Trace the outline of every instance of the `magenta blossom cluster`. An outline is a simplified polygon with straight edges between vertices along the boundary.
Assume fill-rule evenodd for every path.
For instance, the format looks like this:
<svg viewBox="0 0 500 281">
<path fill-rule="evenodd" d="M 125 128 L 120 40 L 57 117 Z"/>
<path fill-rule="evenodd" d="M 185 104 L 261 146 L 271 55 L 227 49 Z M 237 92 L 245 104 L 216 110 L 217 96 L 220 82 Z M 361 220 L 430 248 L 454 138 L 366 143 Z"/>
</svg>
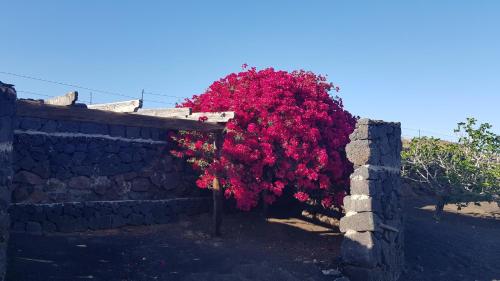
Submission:
<svg viewBox="0 0 500 281">
<path fill-rule="evenodd" d="M 248 210 L 257 205 L 260 197 L 270 204 L 283 194 L 285 188 L 292 189 L 296 199 L 303 201 L 313 198 L 321 201 L 323 206 L 340 205 L 349 185 L 349 176 L 352 171 L 352 165 L 346 158 L 345 147 L 349 140 L 348 136 L 353 131 L 356 119 L 344 109 L 340 98 L 330 96 L 329 91 L 338 91 L 339 89 L 326 81 L 325 77 L 301 70 L 292 72 L 278 71 L 271 68 L 258 71 L 252 68 L 238 73 L 233 73 L 215 82 L 202 95 L 196 95 L 182 103 L 178 107 L 191 107 L 194 112 L 235 111 L 235 118 L 227 123 L 223 143 L 219 154 L 214 154 L 213 136 L 198 132 L 180 132 L 171 136 L 179 143 L 181 149 L 174 152 L 177 156 L 186 157 L 202 173 L 196 184 L 201 188 L 211 187 L 215 174 L 220 180 L 226 197 L 235 197 L 239 209 Z"/>
</svg>

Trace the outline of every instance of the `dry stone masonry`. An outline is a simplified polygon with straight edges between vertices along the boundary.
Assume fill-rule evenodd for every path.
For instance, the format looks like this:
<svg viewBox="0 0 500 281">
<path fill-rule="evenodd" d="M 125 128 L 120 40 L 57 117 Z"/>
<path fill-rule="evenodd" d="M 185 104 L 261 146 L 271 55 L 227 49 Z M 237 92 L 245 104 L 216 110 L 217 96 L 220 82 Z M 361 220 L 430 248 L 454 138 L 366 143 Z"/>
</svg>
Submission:
<svg viewBox="0 0 500 281">
<path fill-rule="evenodd" d="M 168 222 L 174 220 L 181 214 L 192 214 L 209 211 L 209 191 L 196 188 L 195 183 L 197 175 L 185 161 L 172 156 L 171 151 L 176 145 L 168 139 L 168 130 L 146 127 L 139 127 L 58 119 L 40 118 L 17 116 L 10 130 L 14 132 L 10 144 L 13 160 L 12 201 L 9 211 L 11 215 L 10 225 L 13 230 L 37 233 L 57 231 L 69 232 L 90 229 L 100 229 L 131 225 L 144 225 Z"/>
<path fill-rule="evenodd" d="M 210 198 L 206 197 L 201 197 L 197 198 L 178 198 L 162 200 L 137 200 L 103 201 L 74 202 L 39 204 L 16 203 L 11 206 L 11 216 L 13 217 L 12 226 L 13 231 L 27 232 L 37 234 L 51 232 L 69 232 L 115 228 L 126 226 L 142 225 L 163 224 L 176 221 L 182 215 L 193 215 L 209 211 L 210 202 Z"/>
<path fill-rule="evenodd" d="M 209 192 L 195 188 L 196 173 L 185 162 L 170 155 L 170 150 L 175 149 L 174 143 L 168 141 L 168 131 L 147 127 L 122 126 L 112 124 L 65 120 L 60 117 L 35 118 L 18 116 L 16 93 L 12 85 L 0 83 L 0 281 L 4 279 L 6 268 L 6 253 L 9 230 L 37 233 L 58 231 L 69 232 L 91 229 L 103 229 L 131 225 L 159 224 L 174 221 L 182 215 L 191 215 L 209 211 L 210 201 Z M 73 104 L 74 101 L 53 100 L 57 104 Z M 76 100 L 77 92 L 65 96 Z"/>
<path fill-rule="evenodd" d="M 401 133 L 400 124 L 366 119 L 359 119 L 355 130 L 350 136 L 351 142 L 346 146 L 347 157 L 354 165 L 355 170 L 351 176 L 351 195 L 344 197 L 344 206 L 347 214 L 340 220 L 340 230 L 344 233 L 344 239 L 341 248 L 344 274 L 349 277 L 351 281 L 386 281 L 397 280 L 403 267 L 404 256 L 403 243 L 403 226 L 400 171 Z"/>
<path fill-rule="evenodd" d="M 0 82 L 0 281 L 3 280 L 6 266 L 6 252 L 9 230 L 37 233 L 58 231 L 69 232 L 90 229 L 103 229 L 131 225 L 167 223 L 176 219 L 183 214 L 195 214 L 208 211 L 211 199 L 206 192 L 195 187 L 196 173 L 183 161 L 171 157 L 170 150 L 175 149 L 174 144 L 168 141 L 166 130 L 142 127 L 123 126 L 111 124 L 26 117 L 16 117 L 16 92 L 11 86 Z M 351 176 L 351 194 L 344 199 L 346 214 L 341 220 L 340 229 L 345 235 L 342 246 L 343 273 L 353 281 L 397 280 L 403 267 L 403 228 L 400 169 L 401 131 L 399 123 L 360 119 L 350 137 L 351 141 L 346 148 L 348 158 L 354 164 L 355 170 Z"/>
<path fill-rule="evenodd" d="M 6 272 L 6 252 L 9 235 L 9 215 L 7 210 L 10 203 L 10 194 L 13 171 L 12 167 L 13 141 L 13 121 L 15 117 L 15 109 L 16 93 L 14 89 L 7 85 L 0 82 L 0 280 L 4 280 L 5 270 Z"/>
<path fill-rule="evenodd" d="M 155 200 L 182 197 L 195 196 L 199 191 L 194 185 L 196 175 L 185 162 L 171 156 L 170 151 L 173 147 L 172 143 L 168 142 L 167 131 L 151 128 L 128 127 L 116 125 L 22 117 L 16 121 L 14 143 L 14 182 L 13 199 L 14 203 L 44 203 L 119 200 Z"/>
</svg>

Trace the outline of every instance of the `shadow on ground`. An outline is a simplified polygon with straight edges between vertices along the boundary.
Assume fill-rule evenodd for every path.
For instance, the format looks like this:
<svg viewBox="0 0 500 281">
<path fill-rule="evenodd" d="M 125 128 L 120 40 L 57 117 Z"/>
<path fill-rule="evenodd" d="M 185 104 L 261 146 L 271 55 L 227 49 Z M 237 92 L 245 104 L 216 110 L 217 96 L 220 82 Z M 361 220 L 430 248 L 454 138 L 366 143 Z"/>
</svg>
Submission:
<svg viewBox="0 0 500 281">
<path fill-rule="evenodd" d="M 405 247 L 406 264 L 407 270 L 399 281 L 428 280 L 444 280 L 448 281 L 459 280 L 478 280 L 485 281 L 500 280 L 500 221 L 487 212 L 480 216 L 476 213 L 458 212 L 454 209 L 449 208 L 448 212 L 444 212 L 440 222 L 436 222 L 433 218 L 433 209 L 428 208 L 432 201 L 414 197 L 406 197 Z M 484 209 L 490 208 L 486 205 Z"/>
<path fill-rule="evenodd" d="M 265 220 L 250 214 L 231 214 L 224 219 L 224 238 L 212 238 L 208 233 L 210 226 L 210 217 L 206 215 L 186 219 L 176 224 L 142 227 L 132 227 L 112 230 L 67 234 L 35 235 L 12 233 L 9 248 L 10 263 L 6 281 L 104 280 L 109 281 L 176 280 L 295 280 L 331 280 L 321 273 L 321 268 L 329 268 L 334 257 L 338 256 L 341 237 L 338 232 L 294 218 Z"/>
<path fill-rule="evenodd" d="M 332 276 L 324 276 L 320 270 L 337 268 L 342 237 L 336 229 L 330 229 L 295 218 L 282 217 L 265 220 L 253 213 L 226 214 L 223 226 L 224 238 L 214 238 L 209 235 L 211 218 L 208 214 L 184 219 L 179 223 L 158 226 L 132 227 L 111 230 L 66 234 L 36 235 L 12 233 L 9 245 L 9 263 L 6 281 L 62 281 L 85 280 L 128 281 L 159 280 L 179 280 L 183 281 L 228 280 L 298 281 L 333 280 Z M 445 212 L 440 222 L 436 223 L 432 218 L 433 212 L 423 207 L 428 206 L 431 202 L 418 197 L 406 197 L 406 226 L 405 231 L 406 269 L 400 281 L 454 280 L 467 281 L 479 280 L 484 281 L 500 280 L 500 220 L 487 214 L 471 216 L 458 213 Z"/>
</svg>

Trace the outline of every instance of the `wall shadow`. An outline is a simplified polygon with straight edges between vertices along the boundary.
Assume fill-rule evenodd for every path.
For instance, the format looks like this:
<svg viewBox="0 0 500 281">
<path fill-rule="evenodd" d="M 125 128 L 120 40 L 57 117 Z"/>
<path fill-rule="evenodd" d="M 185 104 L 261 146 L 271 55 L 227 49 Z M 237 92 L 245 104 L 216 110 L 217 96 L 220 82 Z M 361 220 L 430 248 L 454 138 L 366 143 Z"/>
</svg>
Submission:
<svg viewBox="0 0 500 281">
<path fill-rule="evenodd" d="M 41 280 L 105 280 L 148 280 L 147 276 L 165 280 L 189 280 L 194 276 L 199 280 L 307 280 L 330 280 L 321 273 L 321 269 L 337 268 L 342 236 L 338 229 L 328 229 L 291 216 L 287 218 L 275 218 L 271 217 L 266 220 L 257 212 L 235 212 L 224 216 L 222 239 L 211 237 L 211 214 L 183 218 L 179 223 L 64 234 L 31 235 L 24 233 L 12 233 L 9 249 L 10 261 L 6 281 Z"/>
</svg>

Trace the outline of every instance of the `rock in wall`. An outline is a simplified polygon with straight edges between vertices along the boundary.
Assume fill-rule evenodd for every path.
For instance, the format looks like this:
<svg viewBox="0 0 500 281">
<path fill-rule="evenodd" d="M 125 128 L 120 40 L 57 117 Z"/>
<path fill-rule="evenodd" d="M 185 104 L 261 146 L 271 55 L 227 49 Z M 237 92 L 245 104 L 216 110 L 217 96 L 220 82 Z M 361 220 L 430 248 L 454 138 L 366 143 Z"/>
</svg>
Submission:
<svg viewBox="0 0 500 281">
<path fill-rule="evenodd" d="M 209 211 L 211 201 L 209 197 L 199 197 L 195 198 L 178 198 L 162 200 L 136 200 L 102 201 L 74 202 L 37 204 L 21 203 L 12 204 L 10 210 L 12 222 L 12 230 L 18 232 L 27 232 L 37 234 L 52 232 L 69 232 L 115 228 L 125 226 L 160 224 L 176 221 L 182 215 L 193 215 Z"/>
<path fill-rule="evenodd" d="M 13 128 L 15 109 L 16 93 L 14 89 L 8 85 L 4 84 L 0 82 L 0 280 L 4 280 L 4 277 L 6 269 L 6 256 L 7 244 L 9 236 L 9 215 L 7 210 L 10 204 L 11 188 L 12 175 L 13 175 L 12 163 L 13 145 L 12 147 L 13 137 Z"/>
<path fill-rule="evenodd" d="M 354 165 L 355 170 L 351 176 L 351 194 L 344 198 L 344 207 L 347 215 L 340 220 L 340 230 L 345 233 L 341 249 L 342 259 L 344 263 L 343 272 L 353 281 L 386 281 L 397 280 L 403 268 L 404 257 L 403 240 L 403 224 L 400 169 L 401 155 L 401 133 L 400 124 L 366 119 L 359 119 L 355 130 L 350 136 L 351 142 L 347 145 L 346 150 L 348 158 Z"/>
<path fill-rule="evenodd" d="M 170 151 L 174 145 L 168 141 L 167 131 L 151 128 L 144 128 L 92 123 L 22 117 L 18 119 L 15 125 L 14 150 L 14 190 L 12 198 L 15 203 L 42 203 L 114 200 L 152 200 L 201 195 L 195 185 L 196 174 L 183 160 L 172 157 Z"/>
</svg>

